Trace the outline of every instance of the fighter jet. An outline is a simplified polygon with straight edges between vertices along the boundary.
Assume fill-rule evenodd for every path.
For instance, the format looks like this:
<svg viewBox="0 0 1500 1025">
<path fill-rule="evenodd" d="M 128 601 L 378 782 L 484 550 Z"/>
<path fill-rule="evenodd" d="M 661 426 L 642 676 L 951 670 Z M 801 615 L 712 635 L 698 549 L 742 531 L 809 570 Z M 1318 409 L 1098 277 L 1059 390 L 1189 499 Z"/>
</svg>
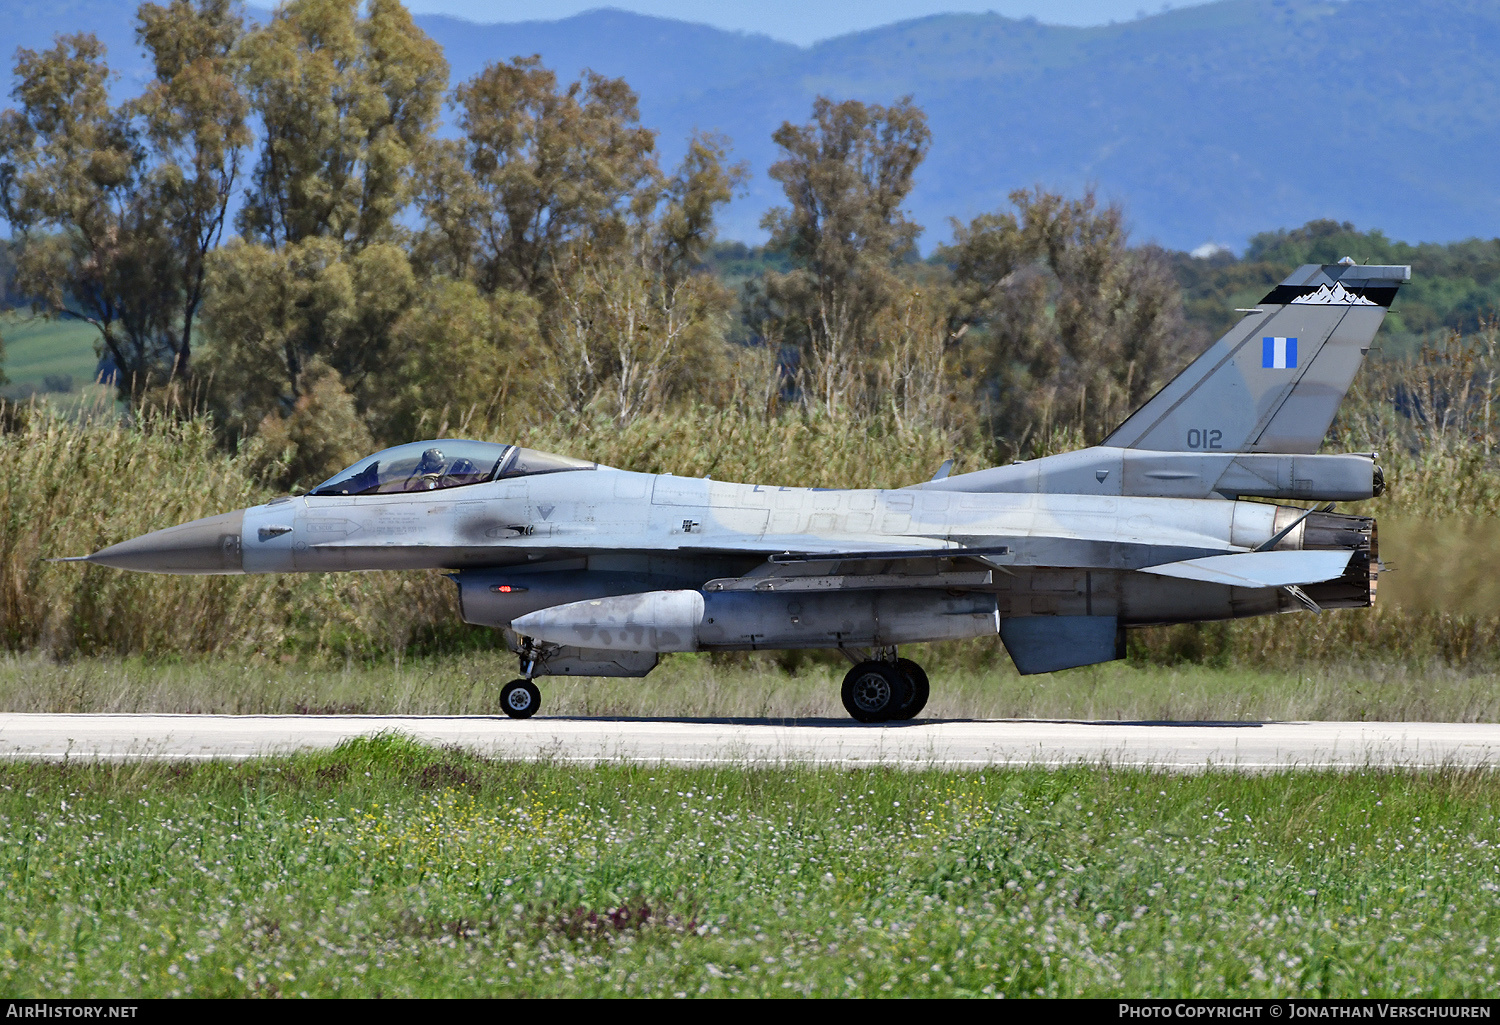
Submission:
<svg viewBox="0 0 1500 1025">
<path fill-rule="evenodd" d="M 1408 268 L 1345 262 L 1300 267 L 1097 447 L 953 476 L 947 463 L 931 480 L 892 490 L 805 488 L 639 473 L 511 445 L 444 439 L 402 445 L 368 456 L 307 493 L 153 532 L 78 559 L 101 566 L 177 575 L 446 569 L 457 586 L 466 622 L 500 629 L 520 662 L 520 676 L 501 689 L 501 705 L 512 718 L 531 717 L 542 703 L 535 679 L 558 675 L 643 677 L 669 652 L 799 649 L 837 649 L 853 663 L 841 687 L 849 715 L 865 723 L 911 719 L 928 702 L 929 680 L 918 664 L 897 654 L 901 645 L 999 635 L 1022 674 L 1045 673 L 1122 658 L 1128 628 L 1372 605 L 1379 567 L 1375 520 L 1332 512 L 1333 504 L 1377 497 L 1385 487 L 1374 453 L 1316 454 Z"/>
</svg>

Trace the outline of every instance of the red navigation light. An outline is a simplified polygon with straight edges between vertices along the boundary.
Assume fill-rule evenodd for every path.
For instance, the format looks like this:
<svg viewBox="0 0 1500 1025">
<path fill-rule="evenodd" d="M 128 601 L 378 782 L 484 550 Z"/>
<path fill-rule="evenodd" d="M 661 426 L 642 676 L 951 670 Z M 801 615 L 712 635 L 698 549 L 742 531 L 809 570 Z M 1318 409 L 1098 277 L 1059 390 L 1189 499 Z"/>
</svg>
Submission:
<svg viewBox="0 0 1500 1025">
<path fill-rule="evenodd" d="M 507 584 L 497 584 L 491 586 L 491 591 L 499 593 L 514 593 L 525 592 L 527 588 L 518 586 L 514 586 Z"/>
</svg>

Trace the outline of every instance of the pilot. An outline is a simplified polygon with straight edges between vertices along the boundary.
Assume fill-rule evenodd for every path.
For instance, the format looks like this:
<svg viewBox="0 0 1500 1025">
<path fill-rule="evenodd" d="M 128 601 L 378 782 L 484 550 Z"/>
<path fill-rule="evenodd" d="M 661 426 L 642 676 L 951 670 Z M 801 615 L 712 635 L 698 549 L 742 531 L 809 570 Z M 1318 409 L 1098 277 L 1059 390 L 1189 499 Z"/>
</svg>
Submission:
<svg viewBox="0 0 1500 1025">
<path fill-rule="evenodd" d="M 446 461 L 442 452 L 434 447 L 423 452 L 408 481 L 407 490 L 432 490 L 438 488 L 446 466 Z"/>
</svg>

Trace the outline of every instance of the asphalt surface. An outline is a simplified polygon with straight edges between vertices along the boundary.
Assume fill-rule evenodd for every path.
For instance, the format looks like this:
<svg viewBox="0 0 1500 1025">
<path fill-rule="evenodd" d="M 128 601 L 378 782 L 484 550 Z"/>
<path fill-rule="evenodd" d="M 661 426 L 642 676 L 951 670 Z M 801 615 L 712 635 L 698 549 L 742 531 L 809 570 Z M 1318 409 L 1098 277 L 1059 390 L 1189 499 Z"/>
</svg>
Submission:
<svg viewBox="0 0 1500 1025">
<path fill-rule="evenodd" d="M 344 739 L 392 731 L 440 745 L 455 745 L 492 757 L 577 763 L 623 762 L 684 765 L 818 765 L 973 768 L 991 766 L 1102 764 L 1192 771 L 1212 768 L 1257 771 L 1297 768 L 1500 766 L 1500 724 L 1276 722 L 1168 723 L 1007 720 L 929 720 L 870 727 L 845 720 L 651 719 L 541 717 L 523 721 L 484 717 L 133 715 L 129 714 L 0 714 L 0 758 L 92 760 L 98 759 L 233 760 L 334 746 Z"/>
</svg>

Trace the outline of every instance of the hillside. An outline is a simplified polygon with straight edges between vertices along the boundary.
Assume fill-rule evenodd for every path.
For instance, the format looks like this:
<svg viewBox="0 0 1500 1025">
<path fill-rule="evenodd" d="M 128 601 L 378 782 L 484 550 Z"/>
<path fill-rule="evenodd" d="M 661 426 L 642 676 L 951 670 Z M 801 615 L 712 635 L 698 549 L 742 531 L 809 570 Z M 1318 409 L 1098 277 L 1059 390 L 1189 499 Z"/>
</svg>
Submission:
<svg viewBox="0 0 1500 1025">
<path fill-rule="evenodd" d="M 1491 171 L 1500 156 L 1500 7 L 1480 0 L 1224 0 L 1116 25 L 1085 29 L 1054 27 L 992 15 L 946 15 L 911 21 L 802 48 L 760 37 L 602 9 L 559 21 L 480 26 L 434 15 L 417 19 L 447 50 L 455 80 L 470 76 L 488 60 L 535 52 L 567 76 L 586 66 L 628 79 L 640 93 L 643 122 L 661 131 L 661 147 L 671 158 L 694 127 L 725 132 L 756 173 L 745 196 L 727 212 L 724 237 L 759 239 L 758 217 L 780 197 L 763 171 L 776 157 L 769 135 L 783 119 L 804 119 L 817 93 L 885 102 L 910 92 L 930 115 L 935 141 L 910 207 L 933 243 L 946 233 L 947 216 L 968 217 L 1001 204 L 1010 190 L 1038 183 L 1073 191 L 1090 184 L 1127 206 L 1137 237 L 1184 249 L 1212 239 L 1242 248 L 1256 231 L 1321 218 L 1380 226 L 1393 237 L 1433 241 L 1500 234 L 1500 184 Z M 40 45 L 57 29 L 87 26 L 108 41 L 127 82 L 142 74 L 128 22 L 130 5 L 84 0 L 44 5 L 34 0 L 0 0 L 0 22 L 20 45 Z"/>
<path fill-rule="evenodd" d="M 910 92 L 931 116 L 935 142 L 910 205 L 918 220 L 943 235 L 947 216 L 967 217 L 1002 204 L 1009 191 L 1039 182 L 1073 191 L 1091 183 L 1127 205 L 1138 237 L 1185 249 L 1210 239 L 1241 246 L 1258 230 L 1322 217 L 1381 227 L 1395 237 L 1427 240 L 1500 235 L 1500 185 L 1490 172 L 1500 152 L 1500 7 L 1471 0 L 1226 0 L 1115 26 L 1064 29 L 990 15 L 937 16 L 831 40 L 808 49 L 614 12 L 594 12 L 560 22 L 462 28 L 462 52 L 449 24 L 423 23 L 449 49 L 456 76 L 471 72 L 462 54 L 539 52 L 562 71 L 587 66 L 639 83 L 644 121 L 659 129 L 670 152 L 694 126 L 724 131 L 757 172 L 747 196 L 728 215 L 726 236 L 755 239 L 759 212 L 780 198 L 763 171 L 776 157 L 769 135 L 783 119 L 803 119 L 817 93 L 887 102 Z M 736 41 L 734 62 L 703 42 L 724 37 Z"/>
</svg>

